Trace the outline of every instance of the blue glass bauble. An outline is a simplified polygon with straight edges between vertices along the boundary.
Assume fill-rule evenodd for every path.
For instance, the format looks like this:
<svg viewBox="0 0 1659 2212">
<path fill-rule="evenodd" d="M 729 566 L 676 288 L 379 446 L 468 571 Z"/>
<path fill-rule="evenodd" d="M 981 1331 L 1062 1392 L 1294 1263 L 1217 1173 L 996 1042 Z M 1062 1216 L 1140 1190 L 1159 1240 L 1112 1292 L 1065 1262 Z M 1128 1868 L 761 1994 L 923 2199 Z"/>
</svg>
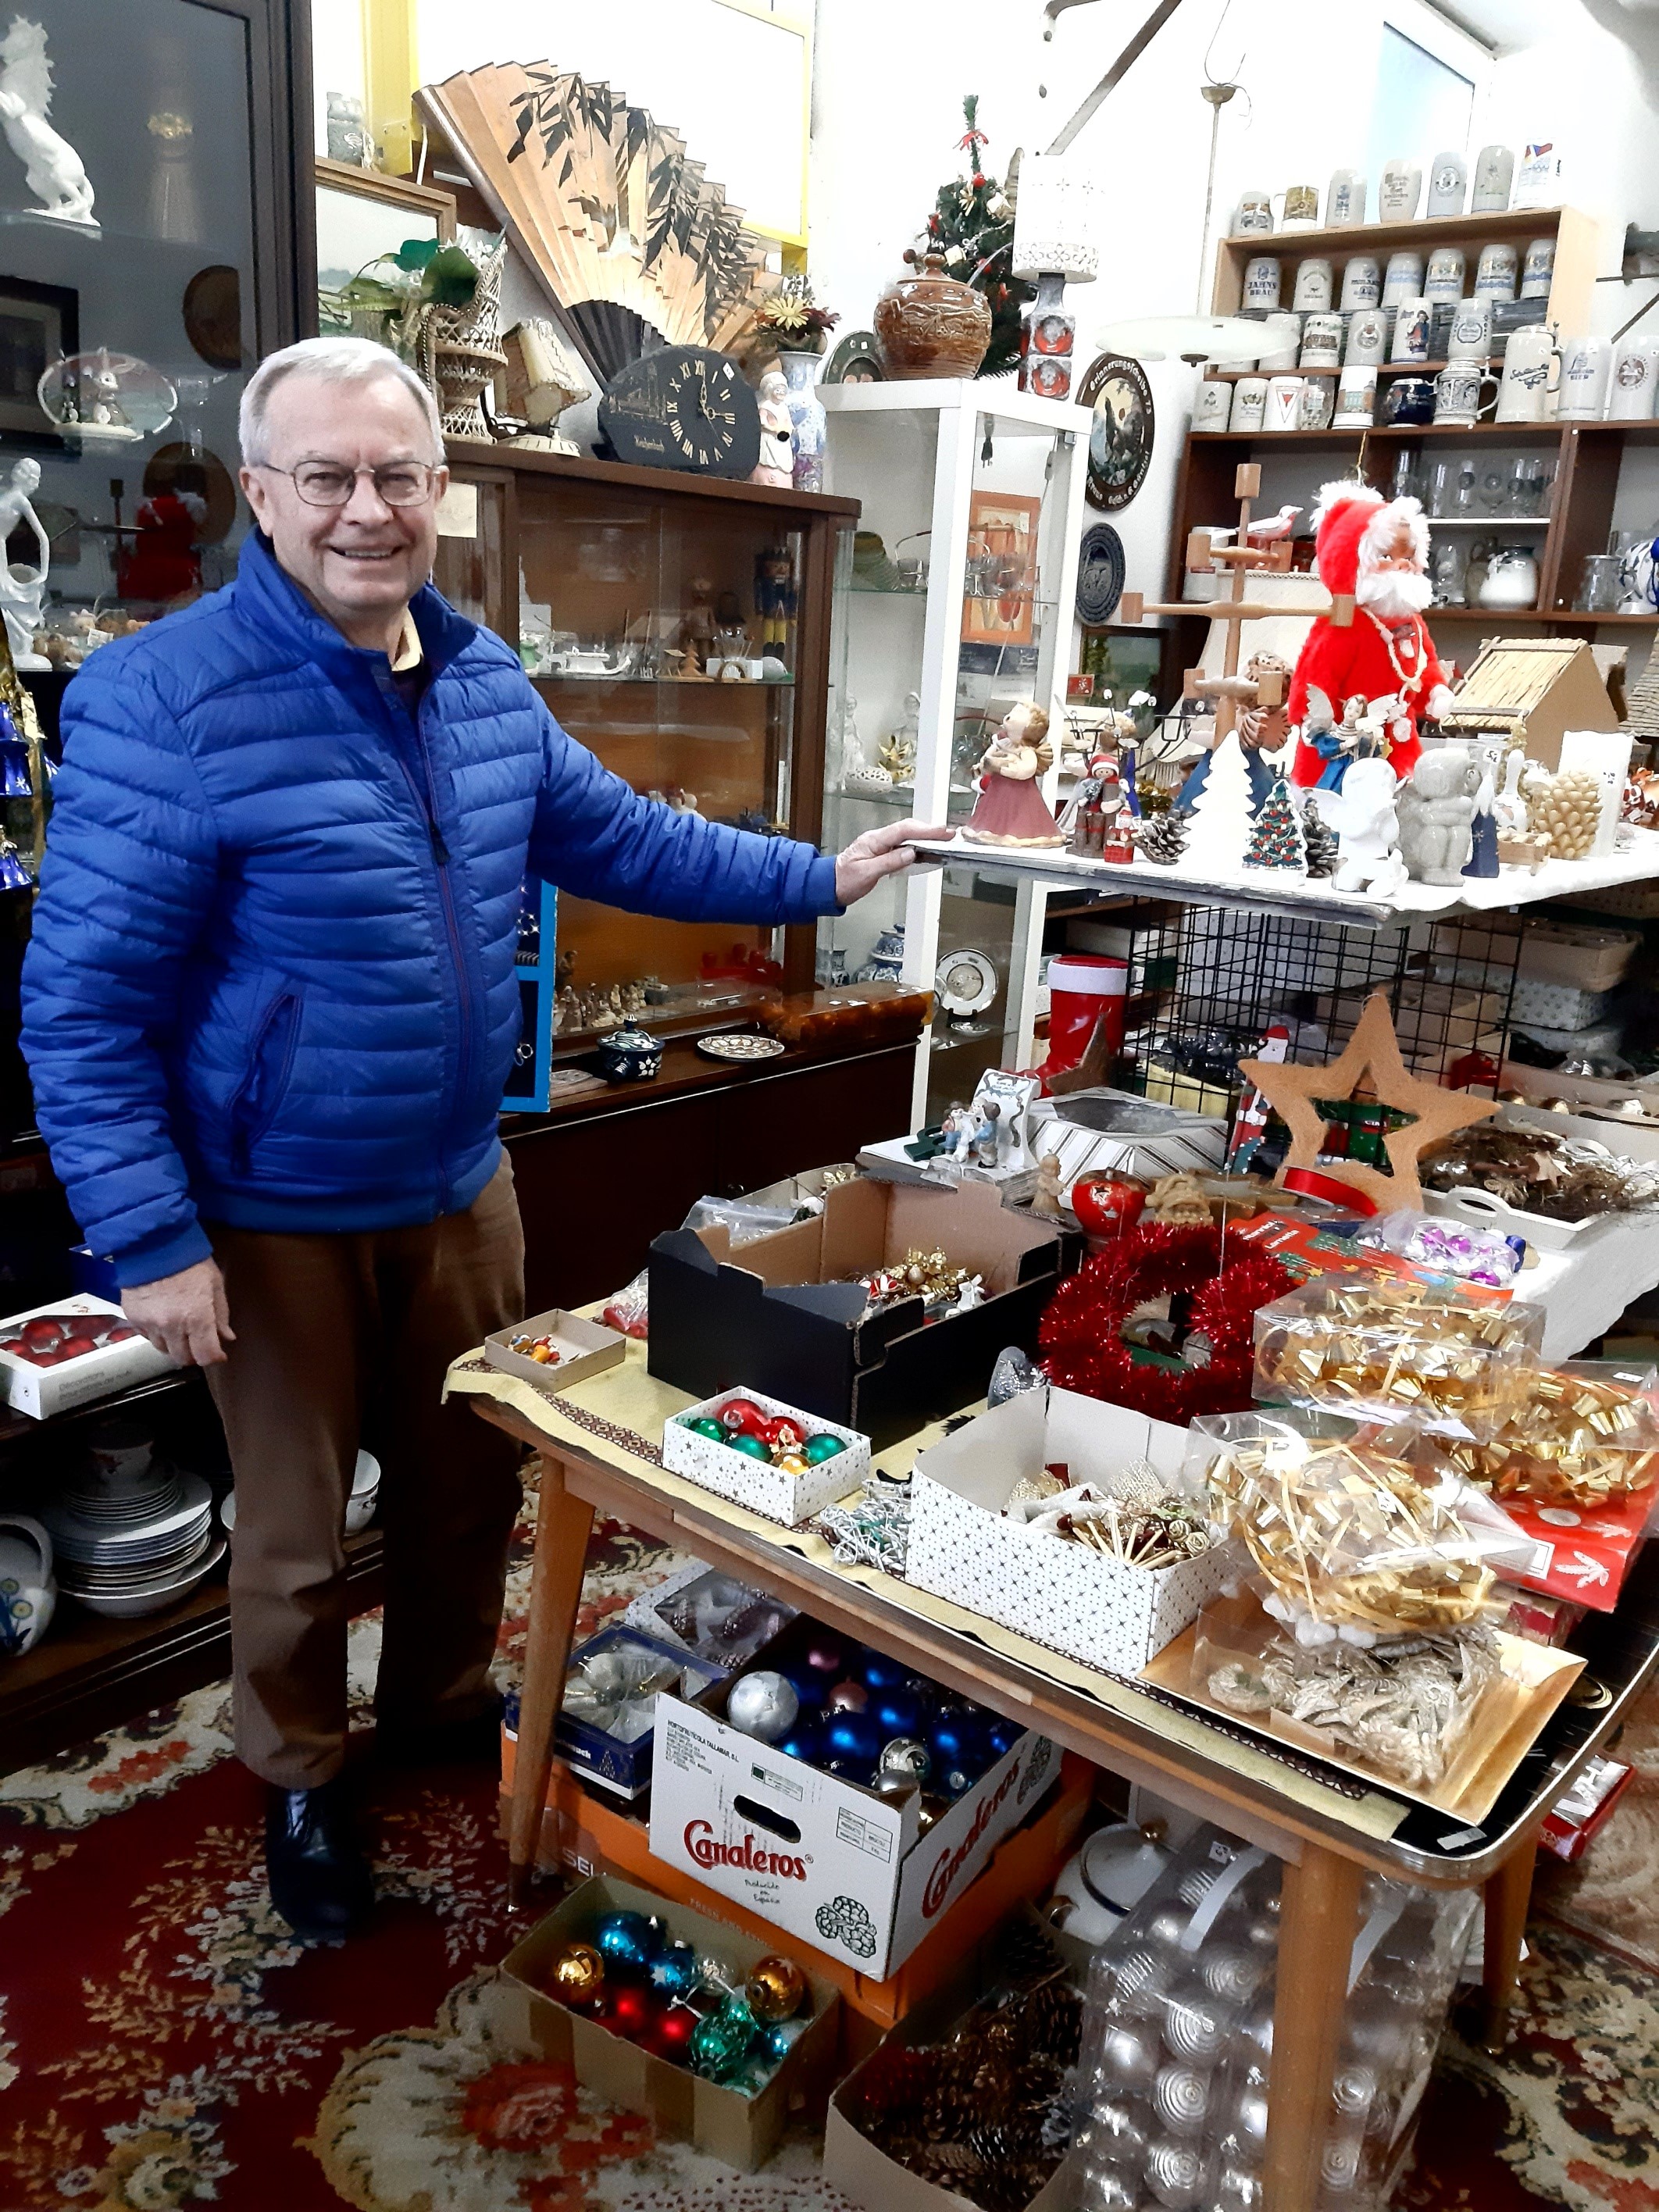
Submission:
<svg viewBox="0 0 1659 2212">
<path fill-rule="evenodd" d="M 858 1674 L 872 1696 L 904 1688 L 909 1679 L 909 1669 L 904 1664 L 880 1652 L 867 1651 Z"/>
<path fill-rule="evenodd" d="M 933 1756 L 935 1783 L 951 1796 L 960 1796 L 991 1764 L 988 1740 L 974 1717 L 958 1707 L 946 1710 L 935 1722 L 926 1740 Z"/>
<path fill-rule="evenodd" d="M 642 1971 L 648 1966 L 660 1947 L 659 1923 L 640 1913 L 623 1911 L 604 1915 L 597 1924 L 592 1939 L 597 1948 L 612 1965 Z"/>
<path fill-rule="evenodd" d="M 685 1998 L 697 1987 L 701 1978 L 697 1956 L 693 1946 L 681 1940 L 671 1941 L 649 1964 L 649 1978 L 653 1988 L 669 1998 Z"/>
<path fill-rule="evenodd" d="M 793 2017 L 762 2027 L 762 2047 L 773 2063 L 781 2062 L 812 2023 L 808 2018 Z"/>
<path fill-rule="evenodd" d="M 875 1720 L 866 1712 L 842 1711 L 830 1717 L 823 1729 L 823 1743 L 830 1757 L 852 1760 L 860 1765 L 866 1775 L 875 1770 L 885 1736 Z"/>
<path fill-rule="evenodd" d="M 1021 1723 L 1000 1717 L 993 1717 L 987 1732 L 988 1740 L 995 1756 L 1000 1759 L 1013 1748 L 1027 1731 Z"/>
<path fill-rule="evenodd" d="M 786 1678 L 796 1692 L 799 1705 L 805 1709 L 817 1709 L 823 1705 L 832 1679 L 803 1662 L 797 1662 L 784 1670 Z"/>
<path fill-rule="evenodd" d="M 915 1737 L 923 1724 L 920 1702 L 908 1689 L 902 1687 L 874 1696 L 868 1709 L 885 1739 Z"/>
<path fill-rule="evenodd" d="M 867 1784 L 872 1778 L 869 1764 L 855 1757 L 842 1755 L 830 1755 L 822 1758 L 818 1763 L 822 1771 L 833 1777 L 862 1785 Z"/>
<path fill-rule="evenodd" d="M 808 1765 L 815 1765 L 823 1753 L 823 1731 L 811 1717 L 801 1716 L 789 1732 L 775 1747 L 781 1753 Z"/>
</svg>

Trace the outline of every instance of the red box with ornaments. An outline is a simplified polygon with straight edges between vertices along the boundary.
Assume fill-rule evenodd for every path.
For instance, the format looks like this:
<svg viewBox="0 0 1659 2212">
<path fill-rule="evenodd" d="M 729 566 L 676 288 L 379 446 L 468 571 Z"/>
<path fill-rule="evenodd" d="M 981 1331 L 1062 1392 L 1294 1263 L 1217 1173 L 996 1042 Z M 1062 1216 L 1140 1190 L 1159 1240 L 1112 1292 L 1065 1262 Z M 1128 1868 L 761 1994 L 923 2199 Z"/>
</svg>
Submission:
<svg viewBox="0 0 1659 2212">
<path fill-rule="evenodd" d="M 118 1304 L 88 1293 L 76 1293 L 0 1321 L 0 1376 L 8 1405 L 15 1411 L 39 1419 L 88 1403 L 173 1369 L 175 1363 L 137 1333 Z"/>
</svg>

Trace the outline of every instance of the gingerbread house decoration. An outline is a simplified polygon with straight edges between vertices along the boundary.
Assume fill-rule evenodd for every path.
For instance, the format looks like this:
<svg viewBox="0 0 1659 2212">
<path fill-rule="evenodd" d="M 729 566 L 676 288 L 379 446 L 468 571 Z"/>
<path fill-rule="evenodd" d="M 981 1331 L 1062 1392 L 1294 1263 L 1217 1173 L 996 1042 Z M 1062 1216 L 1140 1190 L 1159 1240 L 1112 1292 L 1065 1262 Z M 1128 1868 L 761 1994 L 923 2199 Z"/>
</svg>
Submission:
<svg viewBox="0 0 1659 2212">
<path fill-rule="evenodd" d="M 1510 733 L 1522 743 L 1526 755 L 1553 772 L 1559 769 L 1561 737 L 1568 730 L 1615 731 L 1620 721 L 1589 643 L 1571 638 L 1519 637 L 1487 640 L 1456 693 L 1455 708 L 1440 719 L 1444 736 L 1472 738 L 1498 732 Z"/>
</svg>

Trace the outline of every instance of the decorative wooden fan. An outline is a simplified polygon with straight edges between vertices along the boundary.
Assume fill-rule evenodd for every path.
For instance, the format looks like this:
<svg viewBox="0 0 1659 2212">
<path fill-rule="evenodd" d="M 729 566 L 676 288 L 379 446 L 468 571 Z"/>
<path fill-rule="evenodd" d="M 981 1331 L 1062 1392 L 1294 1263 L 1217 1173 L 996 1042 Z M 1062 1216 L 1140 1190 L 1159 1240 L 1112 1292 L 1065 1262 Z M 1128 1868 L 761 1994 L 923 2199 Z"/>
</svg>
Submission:
<svg viewBox="0 0 1659 2212">
<path fill-rule="evenodd" d="M 447 142 L 497 218 L 544 281 L 571 339 L 592 369 L 605 380 L 659 340 L 726 349 L 747 328 L 763 276 L 767 246 L 687 152 L 684 140 L 611 88 L 544 63 L 489 65 L 419 89 L 416 100 L 425 121 Z"/>
</svg>

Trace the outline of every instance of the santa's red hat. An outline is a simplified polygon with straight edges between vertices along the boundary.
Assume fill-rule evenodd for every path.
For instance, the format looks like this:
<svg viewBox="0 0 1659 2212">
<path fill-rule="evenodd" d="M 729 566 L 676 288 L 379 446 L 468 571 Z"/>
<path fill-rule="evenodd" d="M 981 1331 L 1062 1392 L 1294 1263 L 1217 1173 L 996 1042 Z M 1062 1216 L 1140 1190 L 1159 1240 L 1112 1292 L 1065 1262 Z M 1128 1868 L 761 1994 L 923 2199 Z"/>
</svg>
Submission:
<svg viewBox="0 0 1659 2212">
<path fill-rule="evenodd" d="M 1376 488 L 1348 478 L 1321 488 L 1315 515 L 1316 574 L 1334 596 L 1353 595 L 1359 574 L 1370 570 L 1384 550 L 1391 547 L 1402 523 L 1409 527 L 1419 568 L 1426 564 L 1430 532 L 1419 501 L 1411 496 L 1389 500 Z"/>
</svg>

